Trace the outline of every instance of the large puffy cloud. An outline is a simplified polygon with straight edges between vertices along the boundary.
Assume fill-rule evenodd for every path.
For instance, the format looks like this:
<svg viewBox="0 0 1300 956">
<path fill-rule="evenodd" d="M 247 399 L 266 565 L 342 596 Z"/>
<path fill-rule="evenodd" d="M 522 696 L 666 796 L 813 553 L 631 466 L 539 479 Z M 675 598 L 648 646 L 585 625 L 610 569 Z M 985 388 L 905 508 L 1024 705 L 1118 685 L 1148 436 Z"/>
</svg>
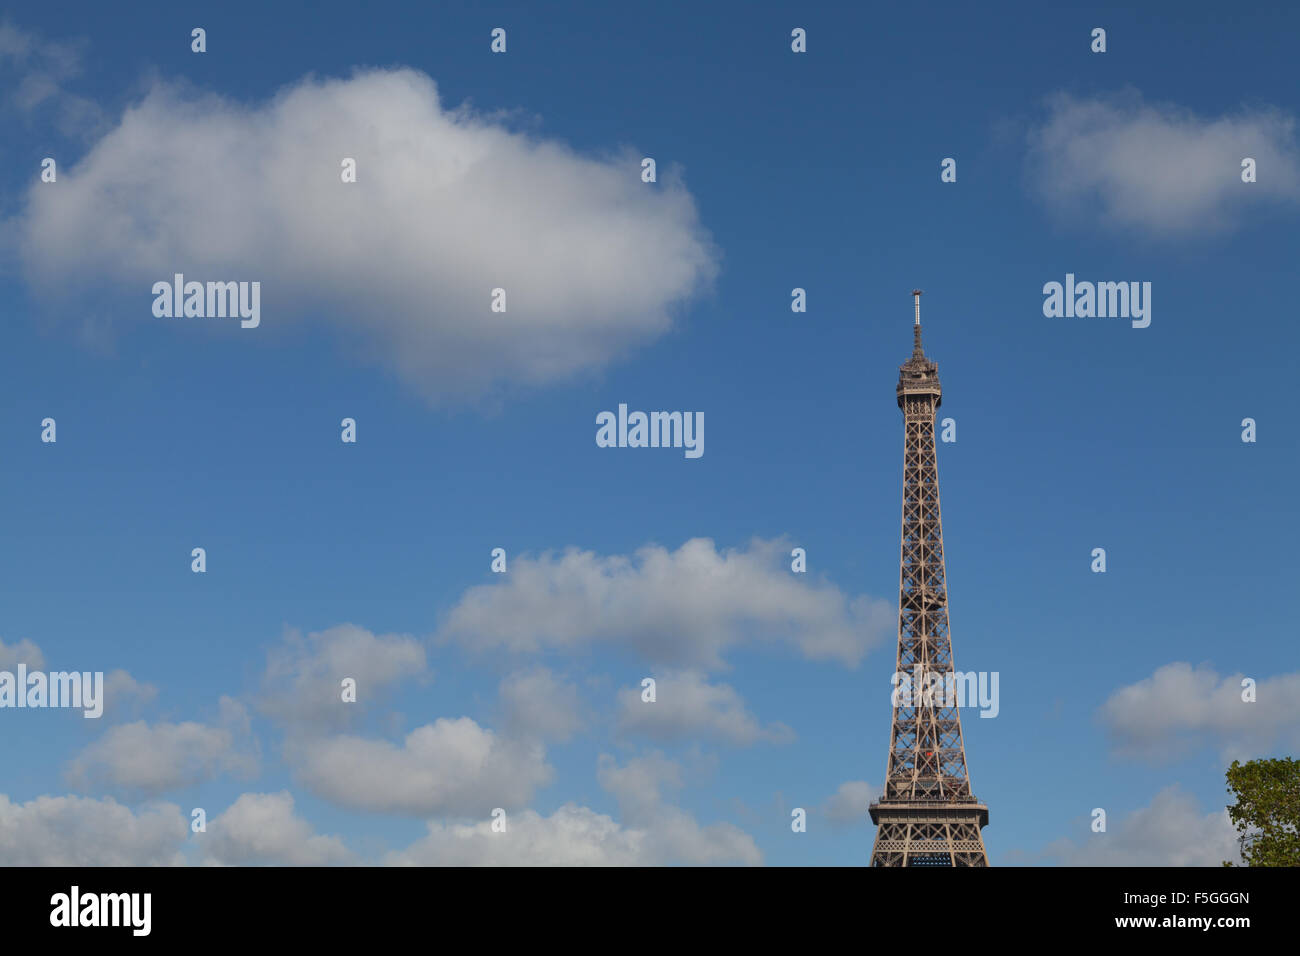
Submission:
<svg viewBox="0 0 1300 956">
<path fill-rule="evenodd" d="M 1047 118 L 1029 133 L 1031 176 L 1038 193 L 1054 211 L 1099 218 L 1106 224 L 1159 236 L 1182 236 L 1218 232 L 1233 226 L 1253 207 L 1300 201 L 1300 158 L 1294 117 L 1273 109 L 1244 110 L 1218 117 L 1201 117 L 1177 106 L 1147 104 L 1136 92 L 1116 97 L 1083 99 L 1061 93 L 1049 101 Z M 1241 162 L 1247 156 L 1257 161 L 1257 182 L 1243 184 Z"/>
<path fill-rule="evenodd" d="M 640 689 L 625 689 L 618 694 L 617 726 L 620 733 L 640 735 L 664 742 L 688 738 L 704 738 L 740 746 L 763 742 L 786 743 L 794 738 L 791 728 L 779 723 L 763 727 L 755 715 L 748 710 L 740 694 L 728 684 L 711 684 L 698 671 L 657 675 L 655 701 L 644 701 Z"/>
<path fill-rule="evenodd" d="M 71 796 L 42 796 L 22 804 L 12 803 L 7 796 L 0 794 L 0 858 L 6 866 L 124 866 L 181 865 L 184 861 L 180 851 L 190 829 L 178 806 L 163 803 L 134 811 L 110 798 L 101 800 Z"/>
<path fill-rule="evenodd" d="M 302 733 L 345 725 L 355 709 L 376 700 L 384 689 L 406 678 L 427 678 L 425 650 L 416 639 L 403 635 L 378 635 L 349 623 L 304 636 L 296 631 L 287 631 L 281 644 L 269 651 L 260 703 L 263 712 Z M 347 677 L 356 681 L 357 704 L 343 702 L 342 681 Z"/>
<path fill-rule="evenodd" d="M 445 814 L 486 818 L 495 807 L 513 808 L 525 805 L 537 788 L 549 782 L 552 775 L 542 744 L 504 738 L 465 717 L 453 720 L 444 718 L 410 731 L 400 746 L 384 740 L 347 735 L 302 739 L 285 747 L 299 780 L 314 793 L 342 807 L 376 812 L 429 816 Z"/>
<path fill-rule="evenodd" d="M 199 784 L 225 772 L 249 776 L 256 772 L 258 760 L 253 743 L 248 740 L 249 723 L 247 711 L 237 701 L 222 697 L 221 702 L 221 727 L 192 722 L 151 724 L 141 721 L 113 727 L 74 757 L 67 767 L 67 778 L 79 789 L 101 788 L 120 789 L 134 793 L 155 794 Z"/>
<path fill-rule="evenodd" d="M 199 842 L 208 863 L 227 865 L 268 864 L 272 865 L 319 866 L 351 862 L 352 856 L 339 838 L 316 834 L 308 822 L 295 813 L 293 795 L 283 791 L 276 793 L 244 793 L 221 815 L 209 822 L 205 833 L 200 836 Z"/>
<path fill-rule="evenodd" d="M 1118 820 L 1109 819 L 1107 832 L 1097 833 L 1090 830 L 1091 817 L 1081 822 L 1079 828 L 1085 832 L 1078 844 L 1064 837 L 1045 848 L 1039 859 L 1071 866 L 1219 866 L 1224 860 L 1238 863 L 1240 858 L 1237 835 L 1225 808 L 1203 814 L 1192 797 L 1174 785 L 1159 792 L 1149 806 L 1141 808 Z"/>
<path fill-rule="evenodd" d="M 476 394 L 499 384 L 541 384 L 597 367 L 668 329 L 673 309 L 711 279 L 717 259 L 689 194 L 670 174 L 651 187 L 640 181 L 639 154 L 597 159 L 508 128 L 500 120 L 442 106 L 433 79 L 413 69 L 359 71 L 349 79 L 304 79 L 263 104 L 246 105 L 159 82 L 77 163 L 59 171 L 58 189 L 33 187 L 16 228 L 28 279 L 51 294 L 78 280 L 97 295 L 105 282 L 126 288 L 145 322 L 198 322 L 151 317 L 151 284 L 180 272 L 192 280 L 260 280 L 262 322 L 278 325 L 294 314 L 319 315 L 335 322 L 362 354 L 391 365 L 405 382 L 434 400 Z M 343 158 L 357 160 L 357 183 L 340 182 Z M 506 289 L 506 312 L 490 311 L 493 288 Z"/>
<path fill-rule="evenodd" d="M 1176 662 L 1160 667 L 1149 677 L 1115 690 L 1100 708 L 1099 715 L 1117 749 L 1125 755 L 1160 762 L 1207 745 L 1217 746 L 1223 759 L 1251 759 L 1281 741 L 1290 746 L 1300 746 L 1300 672 L 1256 680 L 1253 701 L 1243 700 L 1245 675 L 1238 673 L 1220 676 L 1212 667 Z"/>
<path fill-rule="evenodd" d="M 671 666 L 718 667 L 727 648 L 754 640 L 784 641 L 812 659 L 836 659 L 852 666 L 894 626 L 897 611 L 887 601 L 848 596 L 832 585 L 790 572 L 788 542 L 754 540 L 747 549 L 717 550 L 710 539 L 692 539 L 673 552 L 657 545 L 645 546 L 631 556 L 604 556 L 576 549 L 515 558 L 503 580 L 469 589 L 450 613 L 439 636 L 481 649 L 504 647 L 518 652 L 547 648 L 573 649 L 599 641 L 625 641 L 653 663 Z"/>
</svg>

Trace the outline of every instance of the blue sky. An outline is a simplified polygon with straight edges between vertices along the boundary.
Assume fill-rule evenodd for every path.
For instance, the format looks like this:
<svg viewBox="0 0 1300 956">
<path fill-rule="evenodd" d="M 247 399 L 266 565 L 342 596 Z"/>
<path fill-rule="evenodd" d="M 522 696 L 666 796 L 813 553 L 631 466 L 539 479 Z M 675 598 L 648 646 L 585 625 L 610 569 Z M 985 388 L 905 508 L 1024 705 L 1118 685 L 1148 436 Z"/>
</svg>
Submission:
<svg viewBox="0 0 1300 956">
<path fill-rule="evenodd" d="M 189 9 L 52 4 L 4 20 L 0 207 L 1 431 L 0 664 L 38 656 L 50 670 L 126 671 L 104 717 L 4 709 L 0 811 L 35 835 L 0 849 L 12 862 L 597 862 L 863 864 L 875 832 L 858 811 L 885 773 L 896 603 L 902 425 L 892 389 L 911 348 L 911 288 L 922 287 L 924 331 L 958 438 L 938 448 L 957 668 L 1000 673 L 999 716 L 962 715 L 974 792 L 989 806 L 991 863 L 1215 863 L 1232 847 L 1222 775 L 1229 760 L 1291 753 L 1300 737 L 1300 679 L 1292 627 L 1295 433 L 1293 287 L 1300 178 L 1293 11 L 1231 11 L 1225 6 L 865 9 L 857 5 L 718 4 L 610 10 L 607 5 L 227 5 Z M 151 283 L 174 274 L 262 282 L 262 323 L 153 317 Z M 596 414 L 618 408 L 704 412 L 706 453 L 596 447 Z M 1044 317 L 1042 285 L 1065 278 L 1152 283 L 1152 322 Z M 358 704 L 325 703 L 349 668 L 365 675 Z M 647 675 L 661 681 L 654 705 L 626 702 Z M 504 317 L 487 308 L 494 286 L 517 290 Z M 358 157 L 358 183 L 339 182 L 340 156 Z M 506 835 L 485 830 L 493 807 L 511 816 Z M 807 549 L 808 574 L 790 573 L 790 548 Z M 1258 681 L 1258 702 L 1239 702 L 1241 676 Z M 192 808 L 206 809 L 209 833 L 189 834 Z M 1240 182 L 1243 156 L 1258 159 L 1258 182 Z M 792 808 L 809 810 L 808 833 L 791 832 Z M 1108 811 L 1106 835 L 1087 828 L 1094 807 Z M 45 156 L 57 159 L 58 182 L 39 182 Z M 190 572 L 193 547 L 207 549 L 207 573 Z M 342 418 L 357 420 L 358 442 L 340 442 Z M 656 158 L 658 183 L 640 181 L 644 156 Z M 1107 52 L 1090 52 L 1092 28 L 1107 29 Z M 492 28 L 507 30 L 506 53 L 489 51 Z M 207 29 L 207 52 L 190 52 L 194 26 Z M 943 158 L 957 159 L 957 182 L 939 181 Z M 57 443 L 39 440 L 44 417 L 57 420 Z M 495 547 L 508 553 L 506 574 L 488 570 Z M 807 312 L 791 312 L 792 288 L 807 290 Z M 793 28 L 807 30 L 807 53 L 791 52 Z"/>
</svg>

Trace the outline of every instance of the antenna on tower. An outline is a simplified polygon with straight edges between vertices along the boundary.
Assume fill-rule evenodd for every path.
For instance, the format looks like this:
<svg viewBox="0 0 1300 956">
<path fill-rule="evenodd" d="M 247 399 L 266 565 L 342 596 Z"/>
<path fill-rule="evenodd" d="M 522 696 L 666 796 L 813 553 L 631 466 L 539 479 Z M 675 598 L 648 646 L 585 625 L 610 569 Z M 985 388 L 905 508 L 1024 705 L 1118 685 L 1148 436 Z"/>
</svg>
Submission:
<svg viewBox="0 0 1300 956">
<path fill-rule="evenodd" d="M 914 289 L 912 293 L 915 303 L 915 325 L 920 327 L 920 297 L 923 293 L 922 290 Z"/>
</svg>

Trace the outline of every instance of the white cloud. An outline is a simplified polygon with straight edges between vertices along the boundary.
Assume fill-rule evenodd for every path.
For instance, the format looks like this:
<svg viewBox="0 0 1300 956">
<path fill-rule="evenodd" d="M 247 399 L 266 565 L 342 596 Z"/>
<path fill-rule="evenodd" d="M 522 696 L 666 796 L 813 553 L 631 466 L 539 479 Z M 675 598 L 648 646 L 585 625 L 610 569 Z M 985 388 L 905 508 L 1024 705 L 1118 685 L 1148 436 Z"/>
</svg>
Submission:
<svg viewBox="0 0 1300 956">
<path fill-rule="evenodd" d="M 402 851 L 389 854 L 385 862 L 390 865 L 423 866 L 626 866 L 645 862 L 647 834 L 639 830 L 626 830 L 609 817 L 573 804 L 566 804 L 546 818 L 531 809 L 508 815 L 506 832 L 492 832 L 490 819 L 469 825 L 429 822 L 427 835 Z"/>
<path fill-rule="evenodd" d="M 523 653 L 548 648 L 572 649 L 602 641 L 625 641 L 651 662 L 668 666 L 720 667 L 722 653 L 732 646 L 751 641 L 783 641 L 813 659 L 834 659 L 853 666 L 895 626 L 896 610 L 884 600 L 847 596 L 834 586 L 790 571 L 788 542 L 754 540 L 747 550 L 716 550 L 713 541 L 697 537 L 673 552 L 655 544 L 644 547 L 631 556 L 601 556 L 572 548 L 558 555 L 552 552 L 514 558 L 505 580 L 470 588 L 452 610 L 439 636 L 481 649 L 505 648 Z"/>
<path fill-rule="evenodd" d="M 758 865 L 763 858 L 751 836 L 730 823 L 717 823 L 702 827 L 689 813 L 665 800 L 665 790 L 678 790 L 682 785 L 681 766 L 658 752 L 632 759 L 621 767 L 610 755 L 602 754 L 599 760 L 597 776 L 601 786 L 613 795 L 619 804 L 624 825 L 644 830 L 646 835 L 644 864 L 680 863 L 698 865 L 713 865 L 727 863 Z"/>
<path fill-rule="evenodd" d="M 665 791 L 679 791 L 683 785 L 681 764 L 657 751 L 631 759 L 621 767 L 611 755 L 601 754 L 598 765 L 598 781 L 604 789 L 616 797 L 625 816 L 635 820 L 647 820 L 665 803 Z"/>
<path fill-rule="evenodd" d="M 178 806 L 164 803 L 143 808 L 135 812 L 111 799 L 100 800 L 73 796 L 42 796 L 23 804 L 12 803 L 6 795 L 0 794 L 0 858 L 6 866 L 140 866 L 184 864 L 179 849 L 188 836 L 188 825 Z"/>
<path fill-rule="evenodd" d="M 762 728 L 756 716 L 748 711 L 740 694 L 728 684 L 710 684 L 698 671 L 656 675 L 656 699 L 652 702 L 643 701 L 641 689 L 625 689 L 619 692 L 617 725 L 619 733 L 640 735 L 659 741 L 668 741 L 692 738 L 710 739 L 740 746 L 747 746 L 759 742 L 787 743 L 794 738 L 793 730 L 779 722 Z"/>
<path fill-rule="evenodd" d="M 1029 135 L 1031 175 L 1038 193 L 1053 211 L 1095 219 L 1114 227 L 1127 228 L 1162 237 L 1219 232 L 1231 228 L 1255 209 L 1300 201 L 1300 151 L 1297 147 L 1294 116 L 1272 109 L 1243 110 L 1219 117 L 1200 117 L 1178 106 L 1147 104 L 1135 93 L 1112 98 L 1082 99 L 1061 93 L 1049 101 L 1047 119 Z M 1243 183 L 1241 163 L 1245 157 L 1256 159 L 1258 178 L 1256 183 Z"/>
<path fill-rule="evenodd" d="M 104 684 L 104 717 L 115 717 L 121 712 L 133 708 L 137 709 L 142 705 L 152 702 L 157 697 L 157 688 L 153 685 L 136 680 L 129 672 L 119 669 L 106 674 Z"/>
<path fill-rule="evenodd" d="M 262 327 L 276 327 L 295 316 L 319 316 L 333 323 L 356 354 L 391 366 L 402 380 L 432 400 L 463 398 L 505 386 L 549 383 L 600 366 L 669 329 L 672 311 L 711 280 L 717 255 L 699 223 L 693 199 L 666 169 L 653 187 L 640 182 L 639 152 L 606 158 L 583 157 L 562 144 L 511 131 L 497 119 L 442 107 L 433 79 L 413 69 L 359 71 L 347 79 L 302 79 L 263 104 L 246 105 L 159 82 L 76 164 L 60 170 L 58 189 L 32 188 L 17 226 L 28 279 L 51 297 L 75 281 L 81 294 L 102 295 L 105 283 L 119 284 L 143 322 L 186 322 L 152 318 L 150 285 L 179 271 L 191 279 L 262 281 Z M 342 158 L 357 160 L 357 183 L 340 182 Z M 490 312 L 492 289 L 506 289 L 507 312 Z M 264 332 L 239 331 L 251 342 Z"/>
<path fill-rule="evenodd" d="M 576 686 L 558 678 L 544 667 L 513 674 L 502 681 L 499 691 L 505 713 L 505 728 L 511 736 L 526 739 L 535 738 L 565 741 L 581 728 L 580 701 Z"/>
<path fill-rule="evenodd" d="M 315 794 L 347 809 L 422 816 L 445 814 L 486 818 L 494 807 L 515 808 L 527 803 L 537 788 L 549 782 L 552 775 L 542 745 L 503 738 L 468 718 L 442 719 L 409 732 L 401 746 L 386 741 L 347 735 L 299 740 L 286 747 L 299 780 Z"/>
<path fill-rule="evenodd" d="M 260 708 L 273 718 L 307 731 L 344 725 L 356 710 L 379 699 L 379 692 L 401 680 L 427 677 L 425 651 L 418 641 L 406 635 L 376 635 L 353 624 L 343 624 L 305 636 L 293 630 L 285 634 L 283 643 L 269 653 Z M 357 681 L 357 704 L 342 701 L 342 680 L 350 677 Z"/>
<path fill-rule="evenodd" d="M 1116 748 L 1125 755 L 1161 762 L 1206 745 L 1215 745 L 1224 759 L 1250 759 L 1281 741 L 1291 746 L 1300 746 L 1300 672 L 1256 679 L 1255 702 L 1243 701 L 1242 673 L 1220 676 L 1212 667 L 1176 662 L 1162 666 L 1149 677 L 1114 691 L 1098 711 Z"/>
<path fill-rule="evenodd" d="M 258 865 L 321 866 L 351 862 L 352 856 L 340 839 L 316 834 L 310 824 L 295 813 L 293 795 L 284 791 L 277 793 L 244 793 L 221 815 L 208 823 L 207 831 L 198 838 L 207 862 L 226 865 Z"/>
<path fill-rule="evenodd" d="M 1066 866 L 1220 866 L 1223 860 L 1240 863 L 1236 833 L 1225 808 L 1202 815 L 1195 800 L 1175 785 L 1161 790 L 1147 807 L 1140 808 L 1118 821 L 1109 819 L 1107 833 L 1091 832 L 1091 817 L 1082 820 L 1078 826 L 1084 834 L 1077 845 L 1065 837 L 1046 847 L 1040 857 Z"/>
<path fill-rule="evenodd" d="M 440 821 L 429 821 L 427 835 L 400 852 L 388 854 L 388 865 L 598 866 L 664 865 L 677 863 L 707 865 L 737 863 L 755 865 L 762 857 L 750 836 L 729 823 L 701 827 L 687 812 L 664 801 L 663 790 L 681 787 L 681 767 L 659 754 L 651 754 L 620 767 L 608 754 L 601 757 L 598 774 L 602 786 L 617 796 L 624 818 L 622 822 L 570 802 L 546 817 L 530 809 L 507 814 L 505 832 L 493 832 L 489 818 L 470 824 L 450 824 Z"/>
<path fill-rule="evenodd" d="M 250 744 L 243 740 L 248 731 L 248 716 L 242 705 L 224 696 L 221 701 L 223 726 L 211 726 L 194 722 L 149 724 L 143 721 L 112 727 L 70 761 L 67 770 L 68 782 L 80 789 L 115 788 L 148 794 L 155 794 L 200 784 L 222 773 L 250 775 L 256 772 L 259 759 Z"/>
<path fill-rule="evenodd" d="M 17 76 L 4 84 L 9 91 L 4 103 L 31 117 L 38 115 L 49 118 L 62 134 L 90 139 L 102 132 L 104 120 L 100 107 L 91 100 L 68 91 L 65 84 L 82 74 L 80 43 L 46 41 L 37 34 L 21 30 L 8 23 L 0 23 L 0 69 Z"/>
<path fill-rule="evenodd" d="M 30 670 L 43 670 L 45 666 L 45 660 L 43 654 L 38 646 L 28 639 L 21 640 L 11 645 L 6 645 L 4 641 L 0 638 L 0 671 L 8 671 L 13 672 L 20 663 L 25 665 Z"/>
<path fill-rule="evenodd" d="M 677 806 L 664 806 L 646 826 L 651 849 L 647 863 L 658 865 L 677 863 L 700 866 L 735 865 L 756 866 L 762 864 L 762 855 L 752 837 L 740 828 L 730 823 L 718 823 L 702 826 L 686 811 Z"/>
<path fill-rule="evenodd" d="M 822 811 L 829 822 L 836 826 L 849 826 L 869 820 L 868 805 L 881 796 L 881 788 L 864 781 L 849 781 L 840 785 L 836 792 L 823 804 Z"/>
<path fill-rule="evenodd" d="M 401 743 L 328 730 L 344 725 L 356 704 L 341 703 L 341 682 L 344 677 L 356 678 L 359 701 L 381 700 L 383 690 L 404 679 L 427 677 L 425 650 L 415 638 L 399 635 L 377 636 L 350 623 L 304 637 L 294 631 L 287 634 L 283 645 L 270 652 L 261 708 L 288 727 L 284 755 L 299 781 L 318 796 L 349 809 L 423 816 L 442 814 L 485 816 L 495 807 L 517 808 L 552 777 L 541 739 L 562 734 L 572 726 L 564 706 L 572 689 L 541 669 L 509 678 L 502 685 L 503 704 L 513 728 L 529 722 L 528 733 L 499 735 L 468 718 L 441 719 L 411 731 Z"/>
</svg>

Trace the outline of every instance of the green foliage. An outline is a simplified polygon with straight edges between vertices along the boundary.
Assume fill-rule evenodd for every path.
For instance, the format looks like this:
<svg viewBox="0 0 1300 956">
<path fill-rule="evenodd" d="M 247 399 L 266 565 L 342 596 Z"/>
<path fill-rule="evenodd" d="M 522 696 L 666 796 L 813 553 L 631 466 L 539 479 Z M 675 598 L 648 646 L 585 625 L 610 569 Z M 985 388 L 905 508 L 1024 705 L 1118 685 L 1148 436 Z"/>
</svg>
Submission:
<svg viewBox="0 0 1300 956">
<path fill-rule="evenodd" d="M 1228 791 L 1236 796 L 1237 804 L 1227 808 L 1238 833 L 1244 864 L 1248 866 L 1300 866 L 1300 761 L 1292 758 L 1250 760 L 1244 764 L 1234 760 L 1226 774 Z M 1224 866 L 1234 865 L 1225 861 Z"/>
</svg>

